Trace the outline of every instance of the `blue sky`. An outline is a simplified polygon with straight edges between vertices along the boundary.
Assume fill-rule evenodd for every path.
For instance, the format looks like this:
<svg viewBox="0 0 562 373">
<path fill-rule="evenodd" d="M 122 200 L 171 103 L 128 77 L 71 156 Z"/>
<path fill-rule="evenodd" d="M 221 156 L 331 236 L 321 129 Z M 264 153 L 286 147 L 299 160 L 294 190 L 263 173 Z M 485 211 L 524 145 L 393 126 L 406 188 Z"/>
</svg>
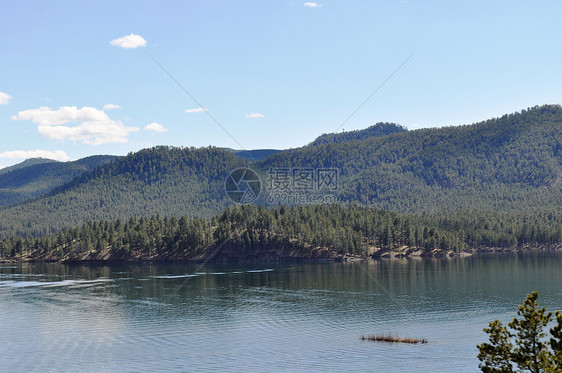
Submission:
<svg viewBox="0 0 562 373">
<path fill-rule="evenodd" d="M 380 1 L 330 0 L 314 2 L 283 0 L 198 1 L 1 1 L 0 9 L 0 168 L 39 155 L 68 161 L 95 154 L 123 154 L 153 145 L 242 147 L 246 149 L 299 147 L 321 134 L 335 131 L 358 106 L 413 53 L 413 57 L 342 127 L 346 130 L 365 128 L 377 122 L 390 121 L 414 128 L 467 124 L 542 104 L 560 103 L 562 95 L 562 1 L 464 1 L 398 0 Z M 234 137 L 235 141 L 203 111 L 193 112 L 199 106 L 150 58 L 150 54 Z M 118 38 L 137 38 L 136 48 L 123 48 Z"/>
</svg>

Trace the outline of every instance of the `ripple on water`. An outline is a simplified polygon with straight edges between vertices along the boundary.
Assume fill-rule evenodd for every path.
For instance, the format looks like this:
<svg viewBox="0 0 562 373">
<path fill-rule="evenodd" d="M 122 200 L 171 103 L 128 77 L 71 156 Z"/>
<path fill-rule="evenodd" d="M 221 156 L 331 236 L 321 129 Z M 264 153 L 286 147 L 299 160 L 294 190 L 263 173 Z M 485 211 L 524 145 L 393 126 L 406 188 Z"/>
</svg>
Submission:
<svg viewBox="0 0 562 373">
<path fill-rule="evenodd" d="M 93 285 L 110 282 L 114 281 L 110 279 L 99 278 L 94 280 L 72 280 L 50 281 L 13 281 L 15 280 L 0 281 L 0 287 L 16 288 L 35 287 L 47 287 L 45 288 L 64 286 L 72 286 L 79 287 L 85 285 Z"/>
<path fill-rule="evenodd" d="M 198 274 L 185 274 L 181 275 L 165 275 L 149 276 L 149 278 L 162 279 L 171 279 L 184 278 L 197 277 L 200 275 Z"/>
<path fill-rule="evenodd" d="M 0 275 L 0 358 L 6 371 L 61 371 L 86 372 L 123 371 L 136 372 L 169 371 L 477 371 L 476 345 L 484 339 L 482 328 L 493 318 L 508 317 L 524 296 L 525 284 L 516 289 L 489 290 L 482 296 L 483 289 L 476 280 L 484 275 L 491 284 L 495 273 L 504 273 L 507 269 L 483 273 L 459 273 L 457 283 L 454 270 L 446 278 L 427 261 L 427 270 L 394 272 L 382 265 L 376 276 L 387 291 L 374 284 L 360 267 L 342 264 L 277 266 L 268 268 L 211 266 L 203 268 L 195 278 L 183 287 L 190 266 L 153 266 L 146 270 L 135 267 L 134 278 L 124 281 L 114 278 L 88 283 L 81 279 L 50 276 Z M 544 275 L 540 268 L 526 267 L 524 272 L 544 281 L 541 296 L 561 305 L 562 272 Z M 426 345 L 406 345 L 366 342 L 359 339 L 362 334 L 374 334 L 391 332 L 400 336 L 425 337 L 431 342 Z M 513 265 L 523 266 L 521 261 Z"/>
</svg>

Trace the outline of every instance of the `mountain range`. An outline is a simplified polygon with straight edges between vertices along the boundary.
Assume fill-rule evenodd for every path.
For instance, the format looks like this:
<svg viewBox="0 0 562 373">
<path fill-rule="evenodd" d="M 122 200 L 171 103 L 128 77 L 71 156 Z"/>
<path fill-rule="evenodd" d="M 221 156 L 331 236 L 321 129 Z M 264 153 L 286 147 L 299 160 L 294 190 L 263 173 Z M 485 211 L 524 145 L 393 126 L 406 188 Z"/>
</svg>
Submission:
<svg viewBox="0 0 562 373">
<path fill-rule="evenodd" d="M 211 217 L 233 203 L 224 192 L 224 180 L 230 172 L 243 166 L 256 171 L 262 182 L 261 194 L 255 203 L 268 205 L 267 188 L 272 172 L 333 170 L 337 175 L 337 186 L 329 192 L 341 203 L 371 206 L 404 213 L 425 214 L 439 214 L 468 209 L 504 211 L 546 212 L 560 209 L 562 201 L 562 109 L 559 105 L 543 105 L 469 125 L 422 129 L 411 131 L 393 123 L 380 123 L 363 130 L 323 135 L 308 145 L 296 149 L 239 151 L 214 147 L 194 148 L 158 146 L 121 157 L 95 156 L 72 162 L 33 160 L 0 171 L 0 236 L 48 234 L 92 220 L 160 215 L 173 216 Z"/>
</svg>

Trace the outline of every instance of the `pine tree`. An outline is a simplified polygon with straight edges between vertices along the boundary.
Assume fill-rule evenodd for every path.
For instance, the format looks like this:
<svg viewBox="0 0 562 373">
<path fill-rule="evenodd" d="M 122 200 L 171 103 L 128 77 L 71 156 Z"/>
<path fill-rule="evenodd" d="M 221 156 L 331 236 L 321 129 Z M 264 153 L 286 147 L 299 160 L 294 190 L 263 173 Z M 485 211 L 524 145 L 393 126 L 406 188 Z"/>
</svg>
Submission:
<svg viewBox="0 0 562 373">
<path fill-rule="evenodd" d="M 562 314 L 560 311 L 556 311 L 556 317 L 557 325 L 553 327 L 550 331 L 552 338 L 550 339 L 550 343 L 552 350 L 554 354 L 554 362 L 555 366 L 558 371 L 562 371 Z"/>
<path fill-rule="evenodd" d="M 490 323 L 484 330 L 489 336 L 489 343 L 484 343 L 477 346 L 479 350 L 478 358 L 481 362 L 480 367 L 483 372 L 514 372 L 515 365 L 521 372 L 541 373 L 546 372 L 562 372 L 561 360 L 562 334 L 562 315 L 557 311 L 556 316 L 558 324 L 550 330 L 552 338 L 547 341 L 545 328 L 552 319 L 552 313 L 543 308 L 539 308 L 538 301 L 538 295 L 536 291 L 528 295 L 524 303 L 518 307 L 517 313 L 520 318 L 515 317 L 505 328 L 497 319 Z"/>
<path fill-rule="evenodd" d="M 508 326 L 516 332 L 516 347 L 513 355 L 513 359 L 520 369 L 526 369 L 534 373 L 543 372 L 549 365 L 552 360 L 552 355 L 548 348 L 548 344 L 543 340 L 546 335 L 544 329 L 552 318 L 552 312 L 546 312 L 545 308 L 539 308 L 537 302 L 538 294 L 536 291 L 528 295 L 523 305 L 519 305 L 517 314 L 523 318 L 519 319 L 515 318 Z"/>
<path fill-rule="evenodd" d="M 489 323 L 489 328 L 485 328 L 484 331 L 489 334 L 489 343 L 484 343 L 477 346 L 479 350 L 478 358 L 481 362 L 480 367 L 483 372 L 491 373 L 492 372 L 513 372 L 512 355 L 513 346 L 511 342 L 512 334 L 500 321 L 496 320 Z"/>
</svg>

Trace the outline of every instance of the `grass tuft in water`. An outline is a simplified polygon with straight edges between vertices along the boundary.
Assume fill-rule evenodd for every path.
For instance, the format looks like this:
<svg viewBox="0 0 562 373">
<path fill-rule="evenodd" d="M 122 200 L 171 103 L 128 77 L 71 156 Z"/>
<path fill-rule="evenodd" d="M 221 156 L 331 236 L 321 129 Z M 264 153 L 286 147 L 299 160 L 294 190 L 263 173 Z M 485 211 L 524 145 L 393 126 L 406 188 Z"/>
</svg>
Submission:
<svg viewBox="0 0 562 373">
<path fill-rule="evenodd" d="M 390 333 L 386 334 L 379 334 L 373 335 L 361 336 L 361 340 L 365 340 L 379 342 L 397 343 L 418 344 L 424 344 L 428 343 L 427 339 L 423 338 L 412 338 L 408 337 L 402 338 L 397 335 L 395 336 Z"/>
</svg>

